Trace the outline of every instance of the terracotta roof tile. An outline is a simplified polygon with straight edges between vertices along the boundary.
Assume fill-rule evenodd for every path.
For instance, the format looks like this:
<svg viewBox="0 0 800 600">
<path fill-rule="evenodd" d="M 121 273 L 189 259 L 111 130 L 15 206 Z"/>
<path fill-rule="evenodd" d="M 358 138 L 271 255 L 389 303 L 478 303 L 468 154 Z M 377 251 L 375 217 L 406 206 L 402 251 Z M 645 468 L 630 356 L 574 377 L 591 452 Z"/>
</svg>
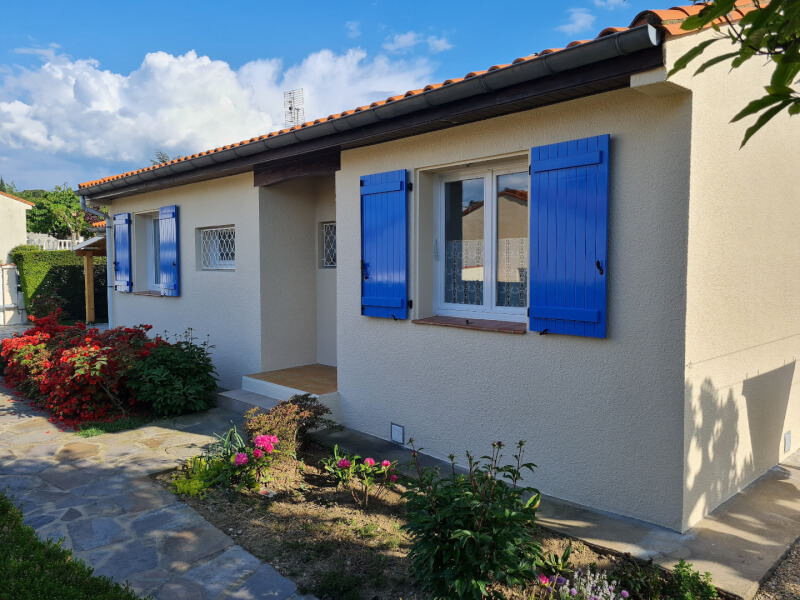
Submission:
<svg viewBox="0 0 800 600">
<path fill-rule="evenodd" d="M 17 201 L 27 205 L 34 206 L 34 203 L 16 196 L 2 191 L 0 191 L 0 196 L 6 197 Z"/>
<path fill-rule="evenodd" d="M 275 131 L 243 141 L 172 160 L 167 163 L 148 167 L 80 184 L 81 189 L 139 174 L 148 171 L 161 169 L 182 162 L 254 143 L 304 128 L 308 128 L 382 106 L 388 103 L 401 101 L 406 98 L 412 97 L 494 71 L 518 64 L 538 59 L 542 56 L 559 52 L 564 48 L 550 48 L 515 59 L 513 63 L 492 65 L 488 69 L 472 71 L 462 78 L 448 79 L 441 83 L 432 83 L 421 89 L 410 90 L 367 105 L 348 110 L 286 129 Z M 600 31 L 595 39 L 625 31 L 631 28 L 647 24 L 658 28 L 669 36 L 673 37 L 692 33 L 681 29 L 681 24 L 688 16 L 697 14 L 702 8 L 702 4 L 692 4 L 663 9 L 647 10 L 640 13 L 634 18 L 629 27 L 608 27 Z M 753 0 L 737 0 L 736 9 L 729 17 L 737 21 L 742 16 L 756 8 Z M 567 49 L 593 41 L 591 40 L 577 40 L 567 44 Z"/>
</svg>

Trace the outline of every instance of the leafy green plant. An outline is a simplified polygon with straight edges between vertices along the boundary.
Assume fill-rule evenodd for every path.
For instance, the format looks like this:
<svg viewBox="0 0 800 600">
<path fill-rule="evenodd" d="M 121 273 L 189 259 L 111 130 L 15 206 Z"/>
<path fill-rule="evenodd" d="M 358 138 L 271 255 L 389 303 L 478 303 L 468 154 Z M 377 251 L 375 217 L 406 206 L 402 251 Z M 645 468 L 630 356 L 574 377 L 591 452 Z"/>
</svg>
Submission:
<svg viewBox="0 0 800 600">
<path fill-rule="evenodd" d="M 244 428 L 249 439 L 254 439 L 257 435 L 269 433 L 277 436 L 284 443 L 283 450 L 286 456 L 295 456 L 298 444 L 306 441 L 308 432 L 320 428 L 336 426 L 335 422 L 324 416 L 330 413 L 330 409 L 319 401 L 316 397 L 309 394 L 302 394 L 293 396 L 265 412 L 258 408 L 253 408 L 245 414 L 245 421 Z"/>
<path fill-rule="evenodd" d="M 336 444 L 332 456 L 321 461 L 325 469 L 334 479 L 338 485 L 349 489 L 356 504 L 362 508 L 367 508 L 370 497 L 378 499 L 389 489 L 393 487 L 398 478 L 395 473 L 396 461 L 383 460 L 379 463 L 368 457 L 362 460 L 359 455 L 351 456 L 346 454 L 340 455 Z"/>
<path fill-rule="evenodd" d="M 137 428 L 149 423 L 151 419 L 144 417 L 129 417 L 109 422 L 100 421 L 83 424 L 78 426 L 76 434 L 81 437 L 86 438 L 109 433 L 113 433 Z"/>
<path fill-rule="evenodd" d="M 217 386 L 214 367 L 210 352 L 213 347 L 207 340 L 198 344 L 192 333 L 192 329 L 188 329 L 182 338 L 178 338 L 171 344 L 157 344 L 145 351 L 142 359 L 135 363 L 128 374 L 128 386 L 136 396 L 137 400 L 149 406 L 154 414 L 164 416 L 201 411 L 212 407 Z"/>
<path fill-rule="evenodd" d="M 541 494 L 533 488 L 520 486 L 523 470 L 533 471 L 535 464 L 523 462 L 523 441 L 519 442 L 514 464 L 502 465 L 502 442 L 493 443 L 491 455 L 482 457 L 483 463 L 467 453 L 469 472 L 465 475 L 456 473 L 454 455 L 450 456 L 452 471 L 450 476 L 442 478 L 438 469 L 420 468 L 417 449 L 412 438 L 414 477 L 409 481 L 406 499 L 407 523 L 403 528 L 410 534 L 412 543 L 409 555 L 412 572 L 425 590 L 437 598 L 479 599 L 505 597 L 494 584 L 503 584 L 510 587 L 521 586 L 536 577 L 536 568 L 541 559 L 541 548 L 533 536 L 536 510 L 540 502 Z"/>
<path fill-rule="evenodd" d="M 65 600 L 83 600 L 89 598 L 100 600 L 137 600 L 138 596 L 129 586 L 116 583 L 105 577 L 92 576 L 92 569 L 80 560 L 73 558 L 71 550 L 61 547 L 61 541 L 39 540 L 33 528 L 23 524 L 22 514 L 4 494 L 0 492 L 0 579 L 2 586 L 0 597 L 17 600 L 38 600 L 42 598 Z"/>
<path fill-rule="evenodd" d="M 566 575 L 572 572 L 570 562 L 570 558 L 572 551 L 572 542 L 570 541 L 567 547 L 561 555 L 551 552 L 542 556 L 542 569 L 545 574 L 554 576 L 561 575 Z"/>
<path fill-rule="evenodd" d="M 629 558 L 614 568 L 613 575 L 621 588 L 627 590 L 636 600 L 660 600 L 663 588 L 663 570 L 653 563 L 652 559 L 645 564 L 641 564 L 634 560 Z"/>
<path fill-rule="evenodd" d="M 208 489 L 217 485 L 224 479 L 227 468 L 225 461 L 219 459 L 197 456 L 189 459 L 185 462 L 181 469 L 173 478 L 170 484 L 172 491 L 177 494 L 205 499 Z"/>
<path fill-rule="evenodd" d="M 701 575 L 700 573 L 692 569 L 692 564 L 682 559 L 674 567 L 666 587 L 666 595 L 671 600 L 714 600 L 719 597 L 716 588 L 711 582 L 711 575 L 708 571 Z"/>
<path fill-rule="evenodd" d="M 734 46 L 735 50 L 707 60 L 694 73 L 699 74 L 715 64 L 730 61 L 731 68 L 737 68 L 753 57 L 761 57 L 772 63 L 773 69 L 770 85 L 765 87 L 766 95 L 751 102 L 731 120 L 736 121 L 749 116 L 761 113 L 755 123 L 748 128 L 742 141 L 741 147 L 764 125 L 783 110 L 787 110 L 789 115 L 800 115 L 800 93 L 791 87 L 800 72 L 800 3 L 795 0 L 754 0 L 755 10 L 748 12 L 737 22 L 735 18 L 736 0 L 715 0 L 695 2 L 704 6 L 698 14 L 689 17 L 682 23 L 681 28 L 688 31 L 699 30 L 709 26 L 721 34 L 720 22 L 727 26 L 724 34 L 702 42 L 677 60 L 670 76 L 686 67 L 712 45 L 726 39 Z"/>
</svg>

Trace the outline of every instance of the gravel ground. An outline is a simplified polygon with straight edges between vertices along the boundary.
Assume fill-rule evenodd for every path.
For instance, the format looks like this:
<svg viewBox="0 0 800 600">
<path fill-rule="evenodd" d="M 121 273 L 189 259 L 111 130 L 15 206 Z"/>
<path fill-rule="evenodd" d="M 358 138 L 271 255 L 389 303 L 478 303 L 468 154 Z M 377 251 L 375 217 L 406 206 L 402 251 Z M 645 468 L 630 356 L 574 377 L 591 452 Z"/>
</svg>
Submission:
<svg viewBox="0 0 800 600">
<path fill-rule="evenodd" d="M 766 581 L 761 586 L 753 600 L 796 600 L 800 598 L 800 539 L 794 543 L 789 552 Z"/>
</svg>

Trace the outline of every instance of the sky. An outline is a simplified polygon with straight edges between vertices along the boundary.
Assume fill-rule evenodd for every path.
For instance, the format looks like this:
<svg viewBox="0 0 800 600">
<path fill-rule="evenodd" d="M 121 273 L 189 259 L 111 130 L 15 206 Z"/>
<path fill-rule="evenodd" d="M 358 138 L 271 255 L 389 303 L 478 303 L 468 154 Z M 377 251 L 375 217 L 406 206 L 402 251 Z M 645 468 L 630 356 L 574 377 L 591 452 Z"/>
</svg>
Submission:
<svg viewBox="0 0 800 600">
<path fill-rule="evenodd" d="M 312 120 L 476 70 L 581 39 L 591 39 L 607 26 L 627 26 L 643 9 L 668 8 L 676 3 L 657 0 L 472 1 L 404 0 L 275 2 L 242 0 L 235 3 L 172 0 L 131 2 L 42 0 L 37 2 L 4 2 L 0 14 L 0 175 L 20 190 L 72 185 L 149 165 L 157 150 L 179 157 L 267 133 L 284 127 L 283 91 L 304 88 L 305 120 Z"/>
</svg>

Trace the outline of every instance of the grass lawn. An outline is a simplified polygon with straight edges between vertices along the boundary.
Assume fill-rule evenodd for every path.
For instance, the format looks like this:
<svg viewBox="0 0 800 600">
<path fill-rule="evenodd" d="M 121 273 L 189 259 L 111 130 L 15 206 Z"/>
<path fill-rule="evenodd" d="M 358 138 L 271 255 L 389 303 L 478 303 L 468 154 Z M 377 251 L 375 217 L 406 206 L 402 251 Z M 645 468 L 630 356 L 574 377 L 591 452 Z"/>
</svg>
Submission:
<svg viewBox="0 0 800 600">
<path fill-rule="evenodd" d="M 114 433 L 137 428 L 155 420 L 155 417 L 148 417 L 139 416 L 120 419 L 110 422 L 93 421 L 84 423 L 78 426 L 76 433 L 79 437 L 87 438 L 108 433 Z"/>
</svg>

